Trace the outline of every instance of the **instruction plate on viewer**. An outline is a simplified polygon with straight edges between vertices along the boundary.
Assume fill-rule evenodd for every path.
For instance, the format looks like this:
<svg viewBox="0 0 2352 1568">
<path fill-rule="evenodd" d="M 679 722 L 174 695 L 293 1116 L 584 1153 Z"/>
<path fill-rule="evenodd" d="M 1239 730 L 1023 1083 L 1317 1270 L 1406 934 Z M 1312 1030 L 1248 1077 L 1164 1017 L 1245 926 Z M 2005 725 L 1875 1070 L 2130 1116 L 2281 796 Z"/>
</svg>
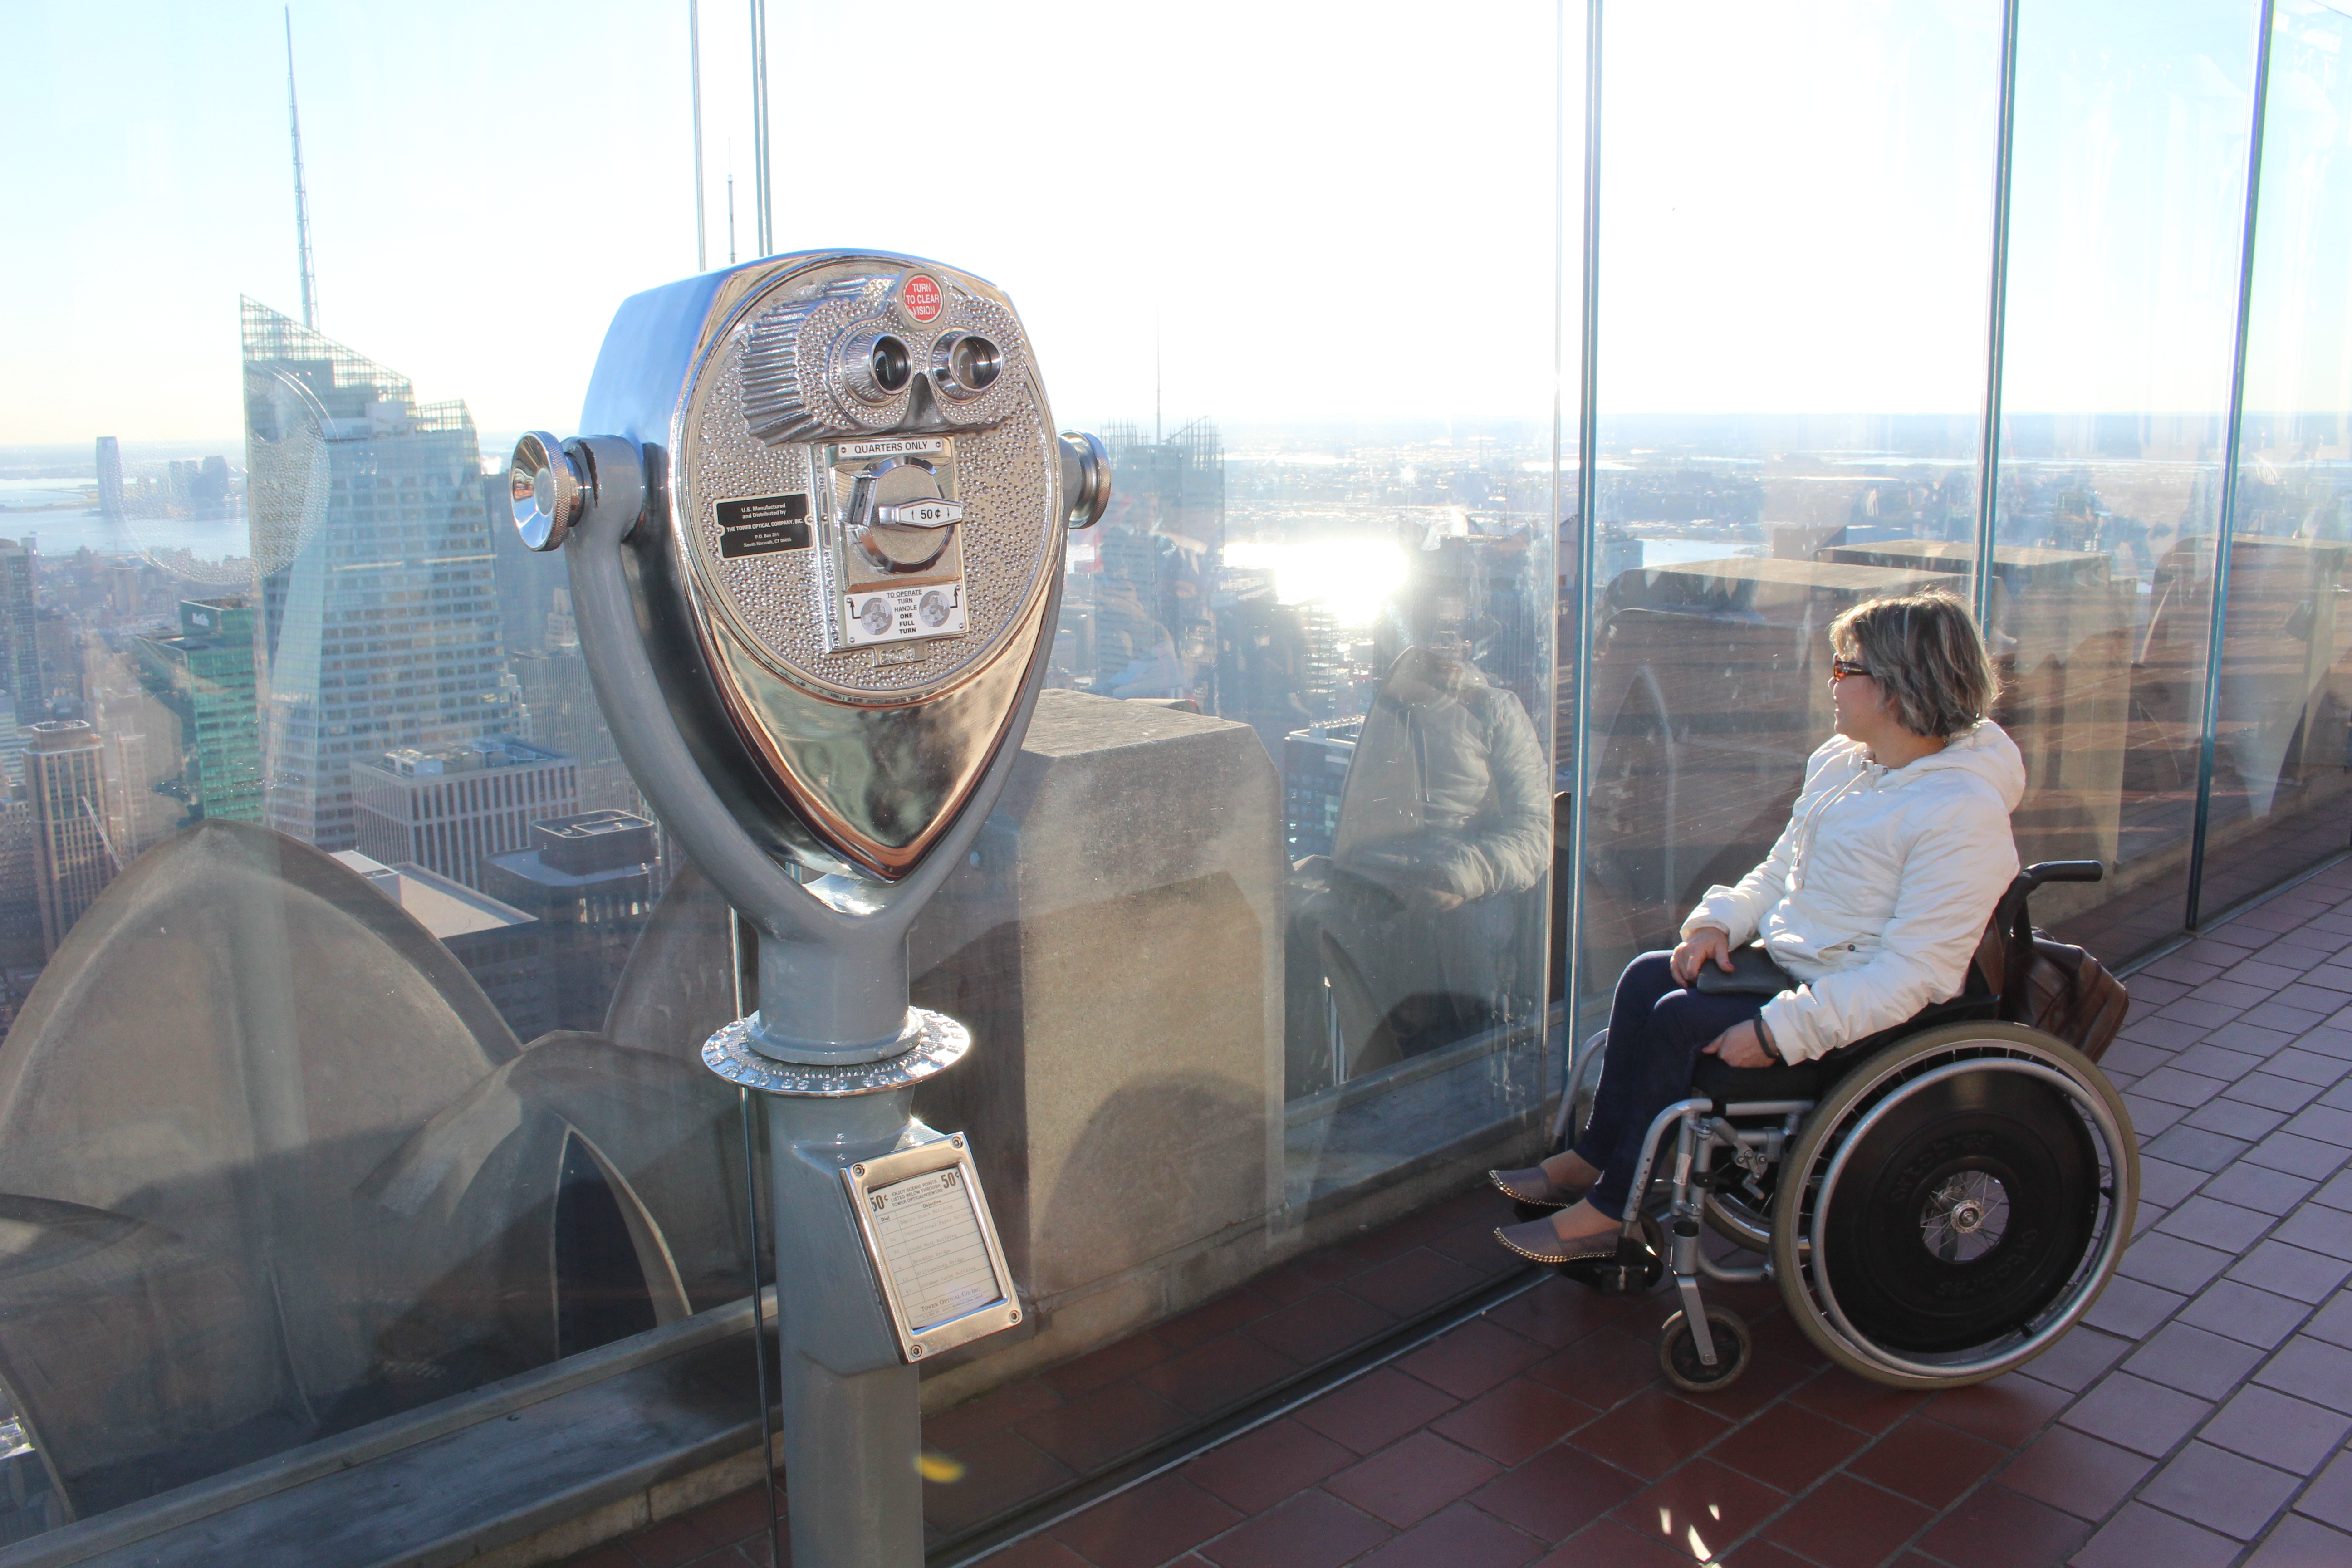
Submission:
<svg viewBox="0 0 2352 1568">
<path fill-rule="evenodd" d="M 930 1359 L 945 1351 L 1018 1323 L 1022 1311 L 969 1151 L 961 1136 L 953 1134 L 854 1166 L 843 1173 L 854 1210 L 905 1358 L 912 1363 Z"/>
</svg>

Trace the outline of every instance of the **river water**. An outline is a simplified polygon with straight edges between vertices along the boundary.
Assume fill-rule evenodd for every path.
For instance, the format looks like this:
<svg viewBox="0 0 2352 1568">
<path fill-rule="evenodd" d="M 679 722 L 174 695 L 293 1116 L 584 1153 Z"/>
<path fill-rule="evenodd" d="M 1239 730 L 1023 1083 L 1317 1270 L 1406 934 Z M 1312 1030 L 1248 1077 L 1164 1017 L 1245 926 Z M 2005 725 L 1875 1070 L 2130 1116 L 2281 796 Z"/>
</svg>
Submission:
<svg viewBox="0 0 2352 1568">
<path fill-rule="evenodd" d="M 39 505 L 26 489 L 0 490 L 0 538 L 32 539 L 43 555 L 68 555 L 84 547 L 102 555 L 170 555 L 184 550 L 203 563 L 247 556 L 250 547 L 247 521 L 241 514 L 213 518 L 133 520 L 110 524 L 94 507 L 73 510 L 19 510 Z M 58 499 L 76 499 L 71 491 Z"/>
</svg>

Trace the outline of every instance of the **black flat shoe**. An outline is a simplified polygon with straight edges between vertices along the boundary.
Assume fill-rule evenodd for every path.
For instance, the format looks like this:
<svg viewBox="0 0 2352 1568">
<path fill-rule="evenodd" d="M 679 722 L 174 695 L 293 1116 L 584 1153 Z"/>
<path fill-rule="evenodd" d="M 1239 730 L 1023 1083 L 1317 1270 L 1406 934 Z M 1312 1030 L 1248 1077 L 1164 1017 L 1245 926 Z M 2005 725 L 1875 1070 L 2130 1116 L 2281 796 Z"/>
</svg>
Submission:
<svg viewBox="0 0 2352 1568">
<path fill-rule="evenodd" d="M 1548 1216 L 1507 1227 L 1497 1227 L 1493 1234 L 1498 1242 L 1520 1257 L 1541 1264 L 1555 1265 L 1616 1257 L 1620 1231 L 1613 1229 L 1572 1242 L 1561 1241 Z"/>
</svg>

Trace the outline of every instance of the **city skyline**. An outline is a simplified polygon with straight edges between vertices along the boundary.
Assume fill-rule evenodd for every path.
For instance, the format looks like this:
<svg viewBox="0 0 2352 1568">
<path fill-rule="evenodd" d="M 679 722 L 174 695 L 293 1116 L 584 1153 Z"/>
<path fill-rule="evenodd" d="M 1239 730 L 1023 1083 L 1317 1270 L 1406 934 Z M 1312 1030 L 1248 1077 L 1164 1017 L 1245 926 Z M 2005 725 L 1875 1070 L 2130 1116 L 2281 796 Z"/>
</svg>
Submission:
<svg viewBox="0 0 2352 1568">
<path fill-rule="evenodd" d="M 1062 242 L 1053 185 L 946 189 L 913 212 L 785 213 L 780 247 L 867 242 L 971 263 L 1021 298 L 1065 413 L 1213 406 L 1230 427 L 1281 414 L 1347 421 L 1466 414 L 1546 421 L 1552 404 L 1553 275 L 1552 12 L 1528 0 L 1391 49 L 1411 12 L 1374 6 L 1337 37 L 1301 17 L 1245 14 L 1287 73 L 1278 84 L 1223 47 L 1240 9 L 1171 31 L 1145 16 L 1097 18 L 1079 42 L 1051 29 L 976 26 L 949 6 L 915 5 L 905 19 L 999 85 L 990 110 L 1008 132 L 1054 139 L 1061 79 L 1111 73 L 1140 102 L 1215 79 L 1326 153 L 1309 188 L 1286 169 L 1219 155 L 1239 129 L 1175 150 L 1149 112 L 1099 128 L 1097 166 L 1153 172 L 1102 183 L 1106 232 L 1155 229 L 1167 242 L 1110 268 Z M 1794 28 L 1719 4 L 1689 19 L 1739 45 L 1706 53 L 1694 78 L 1643 75 L 1686 54 L 1641 36 L 1666 22 L 1628 12 L 1634 74 L 1608 100 L 1601 391 L 1612 408 L 1972 411 L 1981 402 L 1982 314 L 1916 310 L 1919 298 L 1982 299 L 1990 249 L 1991 30 L 1977 9 L 1952 0 L 1885 16 L 1854 4 L 1815 8 Z M 426 395 L 465 395 L 488 431 L 566 424 L 605 323 L 623 296 L 695 269 L 684 16 L 589 5 L 560 33 L 428 5 L 398 30 L 355 6 L 310 5 L 293 17 L 324 327 L 415 369 Z M 163 10 L 105 45 L 111 69 L 94 98 L 59 98 L 47 71 L 0 115 L 35 114 L 68 132 L 72 156 L 28 172 L 24 202 L 56 214 L 57 241 L 0 255 L 0 284 L 68 306 L 0 326 L 0 357 L 21 368 L 0 390 L 0 444 L 199 438 L 231 424 L 215 370 L 235 331 L 220 304 L 234 293 L 297 300 L 278 7 L 253 4 L 188 17 Z M 2230 229 L 2231 115 L 2242 120 L 2250 60 L 2205 51 L 2113 95 L 2095 111 L 2118 124 L 2188 113 L 2217 153 L 2189 207 L 2161 209 L 2161 186 L 2119 177 L 2085 195 L 2086 169 L 2027 170 L 2012 248 L 2072 257 L 2086 226 Z M 2013 406 L 2204 408 L 2228 338 L 2146 342 L 2136 310 L 2063 310 L 2046 289 L 2064 266 L 2016 268 L 2011 310 L 2039 330 L 2011 367 Z M 516 216 L 489 164 L 433 175 L 374 128 L 413 120 L 490 148 L 551 147 L 654 195 L 653 222 L 568 246 L 558 268 L 535 246 L 483 244 Z M 740 232 L 749 233 L 746 86 L 733 14 L 705 18 L 703 79 L 709 263 L 722 266 L 730 140 Z M 160 387 L 146 429 L 118 428 L 98 366 L 131 331 L 101 304 L 134 220 L 193 241 L 165 277 L 143 268 L 139 353 Z M 1401 272 L 1372 248 L 1401 190 L 1440 227 L 1476 214 L 1483 258 L 1458 279 Z M 499 55 L 522 47 L 619 113 L 556 130 L 496 83 Z M 2234 267 L 2164 244 L 2135 261 L 2177 316 L 2203 320 L 2234 284 Z M 2027 79 L 2078 40 L 2113 36 L 2125 6 L 2103 2 L 2022 40 Z M 814 6 L 776 6 L 770 26 L 799 58 L 847 47 L 849 20 Z M 247 82 L 249 91 L 209 98 L 200 131 L 168 148 L 141 135 L 199 81 Z M 1497 306 L 1434 332 L 1378 331 L 1463 288 L 1503 291 Z M 804 116 L 821 122 L 849 113 L 851 85 L 817 72 L 791 79 Z M 874 158 L 918 165 L 929 155 L 919 116 L 882 123 Z M 60 16 L 35 32 L 60 64 L 100 47 L 90 20 Z M 2113 47 L 2179 54 L 2191 24 L 2154 15 Z M 1484 121 L 1492 157 L 1444 160 L 1431 149 L 1465 114 Z M 1860 65 L 1890 48 L 1925 62 L 1896 101 Z M 2278 405 L 2335 384 L 2332 363 L 2277 367 Z M 1313 128 L 1369 91 L 1388 105 L 1382 117 L 1345 116 L 1346 138 Z M 1764 223 L 1810 238 L 1759 254 L 1734 237 Z M 1277 342 L 1304 375 L 1244 374 Z M 1803 83 L 1760 114 L 1755 82 Z M 1746 323 L 1739 353 L 1719 352 L 1722 321 Z M 526 319 L 531 352 L 506 352 Z M 1899 345 L 1874 323 L 1906 321 Z M 85 258 L 70 278 L 47 258 Z"/>
</svg>

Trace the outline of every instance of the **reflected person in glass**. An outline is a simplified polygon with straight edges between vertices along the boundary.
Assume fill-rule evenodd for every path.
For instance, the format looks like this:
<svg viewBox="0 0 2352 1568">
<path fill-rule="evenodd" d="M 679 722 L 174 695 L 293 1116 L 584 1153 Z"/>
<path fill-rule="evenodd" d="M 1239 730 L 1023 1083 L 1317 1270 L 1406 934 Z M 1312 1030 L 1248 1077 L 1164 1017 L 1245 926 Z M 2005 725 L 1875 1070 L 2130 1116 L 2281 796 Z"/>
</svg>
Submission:
<svg viewBox="0 0 2352 1568">
<path fill-rule="evenodd" d="M 1549 863 L 1551 823 L 1548 770 L 1533 725 L 1518 698 L 1479 668 L 1499 635 L 1467 583 L 1448 577 L 1414 599 L 1409 645 L 1393 662 L 1360 728 L 1328 857 L 1307 857 L 1294 867 L 1291 949 L 1296 957 L 1292 984 L 1328 1001 L 1339 1058 L 1330 1068 L 1332 1080 L 1358 1078 L 1498 1026 L 1512 1014 L 1527 934 L 1538 911 L 1528 902 Z"/>
<path fill-rule="evenodd" d="M 1857 605 L 1831 624 L 1835 734 L 1812 754 L 1789 823 L 1766 859 L 1732 887 L 1713 886 L 1682 926 L 1680 945 L 1633 959 L 1617 983 L 1594 1112 L 1575 1147 L 1527 1169 L 1490 1173 L 1496 1187 L 1518 1201 L 1559 1211 L 1495 1233 L 1504 1247 L 1537 1261 L 1556 1262 L 1612 1255 L 1644 1138 L 1656 1114 L 1688 1093 L 1702 1054 L 1717 1057 L 1734 1098 L 1809 1098 L 1821 1071 L 1808 1064 L 1962 993 L 1970 960 L 1995 904 L 2020 868 L 2009 820 L 2026 783 L 2018 747 L 1988 718 L 1997 680 L 1969 610 L 1949 594 L 1931 592 Z M 1706 965 L 1733 974 L 1735 951 L 1753 940 L 1786 973 L 1787 989 L 1731 992 L 1701 987 Z"/>
</svg>

